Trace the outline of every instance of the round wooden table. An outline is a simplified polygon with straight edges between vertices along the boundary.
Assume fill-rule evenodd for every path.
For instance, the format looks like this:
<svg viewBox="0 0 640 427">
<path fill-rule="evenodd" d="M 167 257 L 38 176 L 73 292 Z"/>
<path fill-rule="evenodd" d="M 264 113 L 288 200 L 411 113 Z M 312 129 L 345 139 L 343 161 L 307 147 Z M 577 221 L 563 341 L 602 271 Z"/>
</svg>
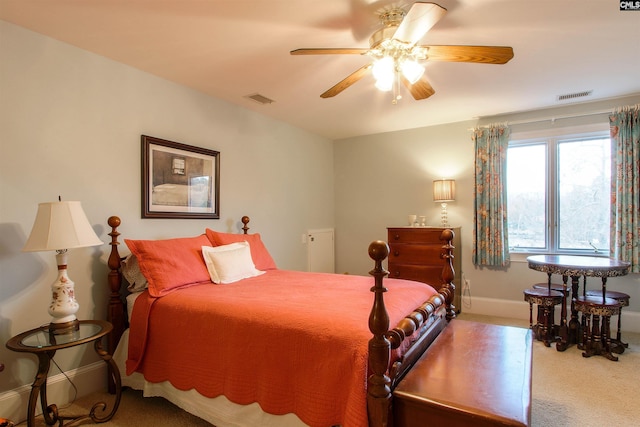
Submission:
<svg viewBox="0 0 640 427">
<path fill-rule="evenodd" d="M 102 349 L 101 339 L 110 333 L 113 328 L 111 323 L 100 320 L 80 320 L 77 329 L 62 333 L 52 332 L 48 324 L 22 333 L 12 338 L 6 343 L 6 347 L 12 351 L 33 353 L 38 357 L 38 370 L 30 394 L 27 413 L 27 427 L 36 426 L 35 419 L 36 406 L 39 396 L 44 420 L 47 425 L 57 424 L 62 427 L 65 421 L 70 421 L 74 425 L 83 421 L 90 420 L 96 423 L 101 423 L 111 420 L 118 408 L 121 397 L 121 377 L 117 366 L 109 353 Z M 47 379 L 51 361 L 57 351 L 80 345 L 87 344 L 93 342 L 95 351 L 107 365 L 109 372 L 116 386 L 115 402 L 110 412 L 106 413 L 107 405 L 104 401 L 94 404 L 89 414 L 78 416 L 67 416 L 60 414 L 56 404 L 49 404 L 47 400 Z"/>
<path fill-rule="evenodd" d="M 606 297 L 606 288 L 607 278 L 623 276 L 629 274 L 630 263 L 610 258 L 604 257 L 569 255 L 534 255 L 527 258 L 529 268 L 538 271 L 547 273 L 549 277 L 553 274 L 561 275 L 563 279 L 564 295 L 566 295 L 568 278 L 571 277 L 571 320 L 567 322 L 566 300 L 563 300 L 561 315 L 561 323 L 559 333 L 560 338 L 556 345 L 557 351 L 564 351 L 568 345 L 577 343 L 581 338 L 580 327 L 577 311 L 575 307 L 575 300 L 578 295 L 580 277 L 598 277 L 602 279 L 602 289 L 603 297 Z"/>
</svg>

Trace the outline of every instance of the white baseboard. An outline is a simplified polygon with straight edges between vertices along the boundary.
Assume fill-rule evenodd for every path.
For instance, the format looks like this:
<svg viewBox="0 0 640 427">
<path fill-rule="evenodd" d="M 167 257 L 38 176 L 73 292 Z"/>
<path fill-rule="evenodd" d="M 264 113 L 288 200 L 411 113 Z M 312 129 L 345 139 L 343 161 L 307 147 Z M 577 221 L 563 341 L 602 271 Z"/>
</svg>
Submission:
<svg viewBox="0 0 640 427">
<path fill-rule="evenodd" d="M 507 318 L 529 320 L 529 303 L 522 301 L 522 302 L 498 299 L 477 297 L 473 297 L 469 300 L 462 301 L 461 313 L 466 313 L 482 315 L 487 315 Z M 622 332 L 640 333 L 640 312 L 628 311 L 622 310 Z M 560 307 L 556 307 L 556 313 L 559 319 L 560 311 Z M 615 329 L 614 324 L 611 329 Z"/>
<path fill-rule="evenodd" d="M 63 373 L 48 377 L 47 382 L 47 399 L 49 404 L 55 403 L 62 412 L 64 407 L 75 397 L 79 398 L 98 391 L 106 390 L 107 384 L 107 366 L 102 360 L 73 370 L 67 371 L 66 374 L 75 385 L 77 389 L 77 397 L 72 386 Z M 9 419 L 16 423 L 26 420 L 31 385 L 25 385 L 0 394 L 0 406 L 2 410 L 1 416 Z M 41 406 L 39 401 L 36 407 L 36 414 L 41 414 Z"/>
</svg>

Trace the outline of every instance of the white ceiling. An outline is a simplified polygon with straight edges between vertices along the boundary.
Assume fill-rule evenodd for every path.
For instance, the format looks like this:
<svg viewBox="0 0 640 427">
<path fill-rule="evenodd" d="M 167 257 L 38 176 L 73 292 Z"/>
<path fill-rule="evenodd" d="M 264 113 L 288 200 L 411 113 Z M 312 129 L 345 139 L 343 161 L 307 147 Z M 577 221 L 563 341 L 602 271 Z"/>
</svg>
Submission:
<svg viewBox="0 0 640 427">
<path fill-rule="evenodd" d="M 435 62 L 426 64 L 426 74 L 436 93 L 426 100 L 415 101 L 407 91 L 398 105 L 392 105 L 390 93 L 377 92 L 369 75 L 334 98 L 321 99 L 319 95 L 370 60 L 366 56 L 348 55 L 290 56 L 289 51 L 298 48 L 331 47 L 368 47 L 368 37 L 376 28 L 376 11 L 397 3 L 412 5 L 413 1 L 374 0 L 0 0 L 0 18 L 78 47 L 96 53 L 329 138 L 334 139 L 468 120 L 478 117 L 563 105 L 640 93 L 640 12 L 619 11 L 619 0 L 437 0 L 449 12 L 423 37 L 421 44 L 497 45 L 514 47 L 514 59 L 504 65 Z M 559 95 L 592 90 L 590 97 L 558 102 Z M 258 93 L 276 102 L 265 106 L 244 97 Z"/>
</svg>

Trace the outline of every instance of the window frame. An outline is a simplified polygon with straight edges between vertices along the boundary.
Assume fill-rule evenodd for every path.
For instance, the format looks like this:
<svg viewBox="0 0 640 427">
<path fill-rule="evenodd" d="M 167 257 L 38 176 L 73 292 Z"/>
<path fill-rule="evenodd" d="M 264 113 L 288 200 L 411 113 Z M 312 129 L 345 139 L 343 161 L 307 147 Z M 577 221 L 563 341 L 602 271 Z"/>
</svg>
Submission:
<svg viewBox="0 0 640 427">
<path fill-rule="evenodd" d="M 610 138 L 610 131 L 608 122 L 581 126 L 575 126 L 560 128 L 552 128 L 533 131 L 511 132 L 508 148 L 515 146 L 521 146 L 541 144 L 545 144 L 545 189 L 547 193 L 545 199 L 545 247 L 540 249 L 534 248 L 522 248 L 509 245 L 509 251 L 511 258 L 517 258 L 521 255 L 538 254 L 555 254 L 588 255 L 605 257 L 609 256 L 610 247 L 599 250 L 583 249 L 559 249 L 559 201 L 558 180 L 559 173 L 558 154 L 558 142 L 563 141 L 589 139 Z M 509 213 L 507 210 L 507 222 Z"/>
</svg>

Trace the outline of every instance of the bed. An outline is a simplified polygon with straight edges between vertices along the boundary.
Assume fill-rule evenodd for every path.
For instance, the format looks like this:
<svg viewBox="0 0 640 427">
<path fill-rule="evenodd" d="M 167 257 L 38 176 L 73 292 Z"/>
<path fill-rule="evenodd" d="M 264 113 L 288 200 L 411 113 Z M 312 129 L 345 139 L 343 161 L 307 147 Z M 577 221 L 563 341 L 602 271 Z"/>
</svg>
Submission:
<svg viewBox="0 0 640 427">
<path fill-rule="evenodd" d="M 115 326 L 107 345 L 121 369 L 123 385 L 144 391 L 145 396 L 160 396 L 217 426 L 340 426 L 345 427 L 386 426 L 392 423 L 392 390 L 455 315 L 453 308 L 452 230 L 443 231 L 443 267 L 441 283 L 433 286 L 401 279 L 384 279 L 387 274 L 382 265 L 388 254 L 388 244 L 379 240 L 370 244 L 368 252 L 375 265 L 368 276 L 297 272 L 277 269 L 258 233 L 248 234 L 249 217 L 242 217 L 242 234 L 221 233 L 207 228 L 201 236 L 153 241 L 124 239 L 138 266 L 137 275 L 123 274 L 123 258 L 118 250 L 120 218 L 109 217 L 111 248 L 108 264 L 110 295 L 107 318 Z M 123 275 L 147 283 L 140 288 L 123 279 Z"/>
<path fill-rule="evenodd" d="M 206 208 L 211 207 L 211 201 L 209 197 L 210 193 L 207 177 L 194 177 L 190 185 L 172 184 L 162 184 L 154 186 L 152 191 L 151 200 L 152 205 L 167 206 L 173 206 Z"/>
</svg>

